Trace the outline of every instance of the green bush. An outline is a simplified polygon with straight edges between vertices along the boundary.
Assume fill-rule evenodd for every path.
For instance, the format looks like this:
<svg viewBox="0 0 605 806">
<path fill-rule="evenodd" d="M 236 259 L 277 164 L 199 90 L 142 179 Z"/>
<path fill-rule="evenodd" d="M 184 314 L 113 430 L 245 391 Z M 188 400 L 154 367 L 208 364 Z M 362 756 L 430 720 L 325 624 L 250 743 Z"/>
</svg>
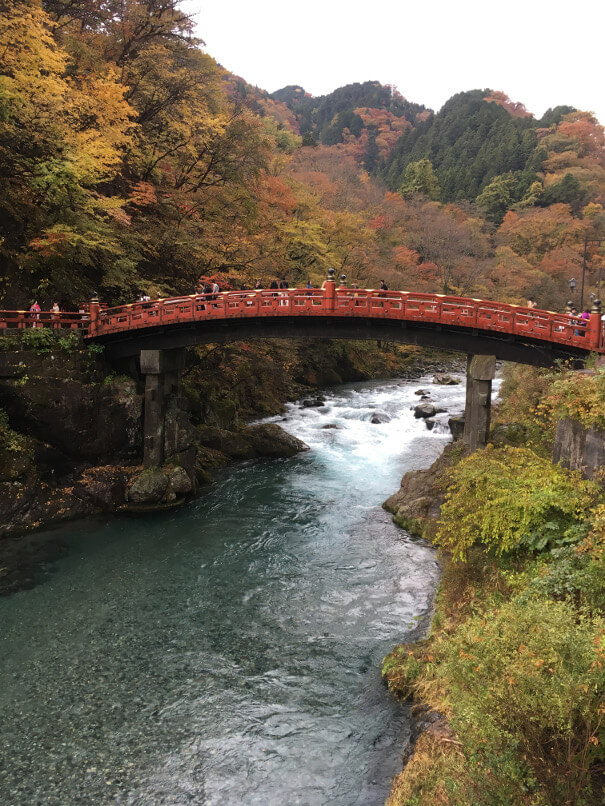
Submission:
<svg viewBox="0 0 605 806">
<path fill-rule="evenodd" d="M 579 475 L 565 470 L 523 448 L 487 446 L 486 450 L 474 452 L 450 471 L 451 482 L 442 508 L 435 543 L 451 552 L 454 560 L 465 560 L 469 548 L 478 543 L 484 544 L 498 556 L 521 546 L 535 551 L 573 541 L 573 526 L 582 520 L 588 509 L 599 496 L 599 487 L 592 482 L 582 481 Z M 583 535 L 577 533 L 576 540 L 580 540 Z"/>
<path fill-rule="evenodd" d="M 579 616 L 569 603 L 536 598 L 523 601 L 516 599 L 485 615 L 472 617 L 436 647 L 439 662 L 435 667 L 435 673 L 447 690 L 452 724 L 474 764 L 481 770 L 496 769 L 514 784 L 531 788 L 538 782 L 550 795 L 552 804 L 581 803 L 588 789 L 590 764 L 603 752 L 597 736 L 602 721 L 603 665 L 604 659 L 603 620 Z"/>
<path fill-rule="evenodd" d="M 81 346 L 81 338 L 79 333 L 72 330 L 65 335 L 58 338 L 58 344 L 60 348 L 66 352 L 70 353 L 72 352 Z"/>
<path fill-rule="evenodd" d="M 23 331 L 21 338 L 23 346 L 30 349 L 38 355 L 48 355 L 56 345 L 56 339 L 53 331 L 46 328 L 31 328 Z"/>
</svg>

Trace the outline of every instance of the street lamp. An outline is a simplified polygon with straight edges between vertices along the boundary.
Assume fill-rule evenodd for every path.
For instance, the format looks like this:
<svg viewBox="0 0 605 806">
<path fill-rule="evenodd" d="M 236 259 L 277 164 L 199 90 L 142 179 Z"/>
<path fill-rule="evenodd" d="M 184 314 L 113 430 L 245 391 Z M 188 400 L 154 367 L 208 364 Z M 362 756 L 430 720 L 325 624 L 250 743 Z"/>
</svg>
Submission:
<svg viewBox="0 0 605 806">
<path fill-rule="evenodd" d="M 569 287 L 573 298 L 577 283 L 576 279 L 572 277 L 569 281 Z"/>
<path fill-rule="evenodd" d="M 582 263 L 582 281 L 581 292 L 580 307 L 583 307 L 584 288 L 586 267 L 587 249 L 589 243 L 596 243 L 600 245 L 605 239 L 605 238 L 589 238 L 586 234 L 584 242 L 583 258 Z M 598 293 L 600 293 L 601 275 L 601 266 L 599 266 L 598 287 Z"/>
</svg>

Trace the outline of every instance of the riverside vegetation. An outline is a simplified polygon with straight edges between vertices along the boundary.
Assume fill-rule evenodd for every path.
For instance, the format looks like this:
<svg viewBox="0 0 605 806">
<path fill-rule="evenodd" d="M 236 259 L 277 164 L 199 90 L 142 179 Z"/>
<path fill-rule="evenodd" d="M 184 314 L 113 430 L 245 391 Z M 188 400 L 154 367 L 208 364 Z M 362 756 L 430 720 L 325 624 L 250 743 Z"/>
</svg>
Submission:
<svg viewBox="0 0 605 806">
<path fill-rule="evenodd" d="M 605 409 L 605 373 L 549 372 L 517 367 L 508 370 L 492 445 L 469 456 L 454 447 L 432 483 L 431 494 L 441 501 L 439 518 L 418 518 L 413 525 L 439 547 L 445 567 L 430 636 L 420 644 L 398 646 L 384 659 L 383 674 L 390 690 L 399 697 L 415 699 L 428 729 L 420 734 L 412 758 L 394 783 L 388 806 L 432 804 L 525 804 L 535 806 L 602 803 L 605 753 L 603 743 L 605 639 L 603 613 L 605 598 L 605 496 L 601 485 L 551 463 L 555 421 L 562 417 L 578 417 L 586 426 L 602 428 Z"/>
</svg>

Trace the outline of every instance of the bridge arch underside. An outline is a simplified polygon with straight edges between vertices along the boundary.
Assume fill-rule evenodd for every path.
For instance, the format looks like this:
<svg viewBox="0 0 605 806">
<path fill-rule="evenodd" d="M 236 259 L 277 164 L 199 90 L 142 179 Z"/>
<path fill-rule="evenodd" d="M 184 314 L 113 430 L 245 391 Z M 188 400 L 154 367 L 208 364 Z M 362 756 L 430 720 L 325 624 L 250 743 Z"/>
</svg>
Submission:
<svg viewBox="0 0 605 806">
<path fill-rule="evenodd" d="M 380 340 L 476 355 L 492 355 L 501 360 L 542 367 L 551 366 L 558 360 L 584 361 L 589 352 L 570 346 L 546 342 L 541 340 L 455 326 L 372 318 L 310 317 L 306 318 L 281 316 L 252 319 L 235 319 L 177 324 L 100 337 L 93 340 L 105 345 L 111 358 L 126 359 L 137 356 L 141 350 L 171 350 L 199 344 L 221 343 L 259 339 L 319 339 Z"/>
</svg>

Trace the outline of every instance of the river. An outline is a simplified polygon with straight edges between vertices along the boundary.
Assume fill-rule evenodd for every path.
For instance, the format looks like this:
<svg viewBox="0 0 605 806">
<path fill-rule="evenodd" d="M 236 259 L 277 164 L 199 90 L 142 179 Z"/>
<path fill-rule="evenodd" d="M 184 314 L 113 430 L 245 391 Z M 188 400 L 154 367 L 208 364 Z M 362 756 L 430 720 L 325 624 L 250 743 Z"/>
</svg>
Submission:
<svg viewBox="0 0 605 806">
<path fill-rule="evenodd" d="M 283 417 L 271 418 L 312 448 L 294 459 L 250 462 L 229 470 L 187 507 L 166 514 L 75 523 L 51 534 L 67 551 L 46 568 L 41 584 L 0 600 L 1 640 L 0 718 L 2 738 L 1 803 L 10 806 L 93 804 L 174 804 L 333 804 L 343 806 L 383 804 L 409 734 L 409 711 L 391 699 L 380 680 L 380 660 L 396 643 L 416 637 L 426 628 L 439 571 L 433 550 L 395 527 L 379 504 L 397 489 L 404 471 L 430 465 L 450 438 L 443 413 L 432 431 L 412 414 L 419 387 L 428 389 L 433 400 L 454 414 L 464 409 L 464 386 L 436 386 L 428 379 L 364 383 L 324 391 L 325 404 L 318 408 L 292 403 Z M 387 422 L 374 424 L 369 419 L 377 410 Z"/>
</svg>

